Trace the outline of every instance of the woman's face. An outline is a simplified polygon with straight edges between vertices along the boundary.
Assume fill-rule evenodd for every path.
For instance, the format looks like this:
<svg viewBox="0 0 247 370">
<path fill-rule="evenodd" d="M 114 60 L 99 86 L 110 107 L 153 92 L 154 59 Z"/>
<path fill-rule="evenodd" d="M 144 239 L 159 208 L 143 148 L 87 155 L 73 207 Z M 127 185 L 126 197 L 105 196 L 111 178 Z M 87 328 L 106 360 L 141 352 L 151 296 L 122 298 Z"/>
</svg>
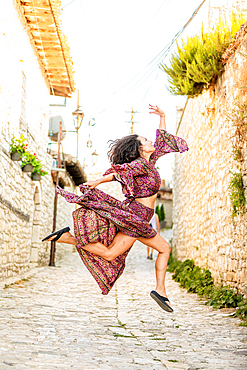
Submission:
<svg viewBox="0 0 247 370">
<path fill-rule="evenodd" d="M 142 149 L 143 154 L 153 153 L 155 150 L 154 145 L 153 147 L 153 142 L 151 140 L 147 140 L 146 138 L 138 136 L 140 137 L 136 138 L 141 142 L 142 146 L 141 151 Z"/>
</svg>

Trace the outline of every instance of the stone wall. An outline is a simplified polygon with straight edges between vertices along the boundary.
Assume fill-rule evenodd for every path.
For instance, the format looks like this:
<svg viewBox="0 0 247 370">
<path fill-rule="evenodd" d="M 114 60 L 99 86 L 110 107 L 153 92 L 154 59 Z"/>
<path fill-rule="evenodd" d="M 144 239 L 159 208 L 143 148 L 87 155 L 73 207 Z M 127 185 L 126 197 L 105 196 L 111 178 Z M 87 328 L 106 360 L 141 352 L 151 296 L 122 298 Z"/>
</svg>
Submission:
<svg viewBox="0 0 247 370">
<path fill-rule="evenodd" d="M 246 93 L 243 82 L 246 78 L 247 60 L 240 52 L 247 54 L 247 34 L 242 38 L 236 51 L 232 51 L 222 74 L 218 79 L 214 89 L 206 91 L 198 97 L 188 100 L 182 119 L 177 130 L 177 135 L 184 138 L 188 143 L 189 151 L 181 154 L 176 154 L 175 161 L 174 187 L 173 191 L 174 199 L 174 233 L 173 244 L 178 258 L 183 260 L 192 258 L 198 266 L 208 268 L 216 280 L 239 290 L 243 294 L 247 295 L 247 270 L 246 266 L 247 250 L 247 214 L 235 218 L 234 225 L 231 216 L 231 203 L 229 194 L 230 170 L 236 169 L 236 163 L 232 157 L 232 150 L 233 130 L 232 126 L 226 119 L 226 113 L 231 111 L 234 98 L 239 95 L 243 98 Z"/>
<path fill-rule="evenodd" d="M 50 171 L 52 162 L 51 156 L 46 152 L 47 144 L 47 136 L 49 120 L 49 92 L 41 73 L 38 62 L 31 46 L 27 35 L 22 26 L 12 2 L 2 2 L 0 8 L 1 20 L 0 33 L 1 55 L 5 57 L 0 58 L 0 192 L 0 279 L 27 270 L 30 266 L 46 264 L 49 260 L 49 243 L 41 243 L 41 239 L 52 230 L 53 209 L 55 189 Z M 21 133 L 27 138 L 30 151 L 36 153 L 41 161 L 45 170 L 50 173 L 39 182 L 32 181 L 29 174 L 22 172 L 20 162 L 13 162 L 10 157 L 10 145 L 13 135 L 19 137 Z M 58 226 L 66 224 L 71 221 L 71 205 L 60 200 L 61 206 L 58 211 L 64 214 L 58 217 Z"/>
</svg>

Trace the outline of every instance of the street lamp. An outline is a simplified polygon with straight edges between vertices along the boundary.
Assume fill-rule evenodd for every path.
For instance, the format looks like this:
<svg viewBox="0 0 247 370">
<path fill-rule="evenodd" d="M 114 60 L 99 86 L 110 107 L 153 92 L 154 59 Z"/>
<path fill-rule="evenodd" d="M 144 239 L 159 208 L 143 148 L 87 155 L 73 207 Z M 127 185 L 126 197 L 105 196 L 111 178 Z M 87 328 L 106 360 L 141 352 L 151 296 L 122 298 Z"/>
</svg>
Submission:
<svg viewBox="0 0 247 370">
<path fill-rule="evenodd" d="M 96 149 L 91 155 L 92 155 L 92 158 L 93 166 L 96 164 L 99 154 L 96 153 Z"/>
<path fill-rule="evenodd" d="M 84 115 L 84 114 L 80 108 L 80 106 L 78 106 L 78 108 L 71 114 L 74 116 L 74 120 L 73 121 L 74 125 L 77 135 L 77 159 L 78 161 L 79 151 L 79 130 L 81 126 Z"/>
<path fill-rule="evenodd" d="M 90 138 L 90 133 L 89 136 L 89 140 L 87 142 L 87 147 L 90 148 L 92 147 L 92 142 Z"/>
</svg>

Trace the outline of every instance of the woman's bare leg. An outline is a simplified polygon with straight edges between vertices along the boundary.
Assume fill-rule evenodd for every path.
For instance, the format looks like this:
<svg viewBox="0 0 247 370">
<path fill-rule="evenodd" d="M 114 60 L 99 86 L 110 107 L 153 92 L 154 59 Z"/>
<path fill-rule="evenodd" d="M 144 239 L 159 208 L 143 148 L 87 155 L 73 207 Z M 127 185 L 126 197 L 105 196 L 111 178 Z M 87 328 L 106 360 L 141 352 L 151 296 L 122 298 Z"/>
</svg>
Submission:
<svg viewBox="0 0 247 370">
<path fill-rule="evenodd" d="M 122 254 L 130 248 L 134 243 L 137 239 L 126 235 L 121 232 L 118 232 L 110 245 L 107 247 L 103 244 L 99 242 L 95 243 L 90 243 L 82 247 L 84 249 L 105 259 L 108 261 L 112 261 L 113 260 L 117 257 Z"/>
<path fill-rule="evenodd" d="M 151 247 L 159 252 L 156 261 L 155 265 L 156 273 L 156 291 L 162 296 L 166 296 L 165 282 L 165 278 L 167 267 L 169 257 L 171 249 L 168 243 L 157 233 L 156 236 L 152 238 L 138 238 L 138 240 L 147 246 Z M 82 248 L 90 252 L 100 256 L 109 261 L 114 259 L 123 253 L 132 246 L 136 239 L 126 235 L 119 231 L 118 233 L 108 248 L 101 243 L 90 243 Z"/>
<path fill-rule="evenodd" d="M 152 238 L 139 238 L 138 240 L 150 247 L 158 251 L 159 252 L 156 261 L 155 265 L 156 273 L 156 288 L 155 290 L 162 296 L 166 296 L 165 282 L 165 278 L 167 267 L 169 257 L 171 249 L 168 243 L 158 234 L 156 234 L 156 236 Z"/>
<path fill-rule="evenodd" d="M 123 253 L 130 248 L 137 239 L 126 235 L 121 232 L 118 232 L 111 244 L 107 247 L 103 244 L 99 242 L 94 243 L 90 243 L 84 246 L 83 245 L 83 249 L 95 254 L 109 261 L 111 261 Z M 76 239 L 70 232 L 66 232 L 61 235 L 61 237 L 56 241 L 60 243 L 65 243 L 74 245 L 78 244 Z M 48 240 L 51 241 L 57 236 L 55 235 Z"/>
<path fill-rule="evenodd" d="M 138 238 L 138 240 L 147 246 L 159 251 L 156 261 L 155 265 L 156 273 L 156 290 L 161 296 L 166 296 L 165 283 L 165 278 L 167 266 L 171 248 L 167 242 L 157 233 L 156 236 L 152 238 Z M 84 246 L 83 245 L 83 249 L 95 254 L 109 261 L 111 261 L 123 253 L 130 248 L 137 239 L 126 235 L 121 232 L 118 232 L 111 244 L 107 247 L 103 244 L 99 242 L 95 243 L 90 243 Z M 63 234 L 57 242 L 72 244 L 77 246 L 76 238 L 69 232 Z"/>
<path fill-rule="evenodd" d="M 153 252 L 153 248 L 150 248 L 148 245 L 147 247 L 147 257 L 151 259 L 152 259 Z"/>
<path fill-rule="evenodd" d="M 147 256 L 149 259 L 149 251 L 150 249 L 147 245 Z"/>
</svg>

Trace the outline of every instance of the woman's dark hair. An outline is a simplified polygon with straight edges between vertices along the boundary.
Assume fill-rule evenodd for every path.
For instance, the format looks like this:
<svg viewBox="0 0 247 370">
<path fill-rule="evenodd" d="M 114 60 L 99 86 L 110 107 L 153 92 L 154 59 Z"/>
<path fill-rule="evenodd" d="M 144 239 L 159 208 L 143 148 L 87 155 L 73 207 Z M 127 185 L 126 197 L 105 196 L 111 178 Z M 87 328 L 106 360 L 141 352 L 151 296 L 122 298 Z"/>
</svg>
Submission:
<svg viewBox="0 0 247 370">
<path fill-rule="evenodd" d="M 111 140 L 110 146 L 109 144 L 110 149 L 108 152 L 108 159 L 109 157 L 111 163 L 114 164 L 120 164 L 129 163 L 136 159 L 140 157 L 140 152 L 142 144 L 138 138 L 138 135 L 134 134 L 112 141 Z"/>
</svg>

